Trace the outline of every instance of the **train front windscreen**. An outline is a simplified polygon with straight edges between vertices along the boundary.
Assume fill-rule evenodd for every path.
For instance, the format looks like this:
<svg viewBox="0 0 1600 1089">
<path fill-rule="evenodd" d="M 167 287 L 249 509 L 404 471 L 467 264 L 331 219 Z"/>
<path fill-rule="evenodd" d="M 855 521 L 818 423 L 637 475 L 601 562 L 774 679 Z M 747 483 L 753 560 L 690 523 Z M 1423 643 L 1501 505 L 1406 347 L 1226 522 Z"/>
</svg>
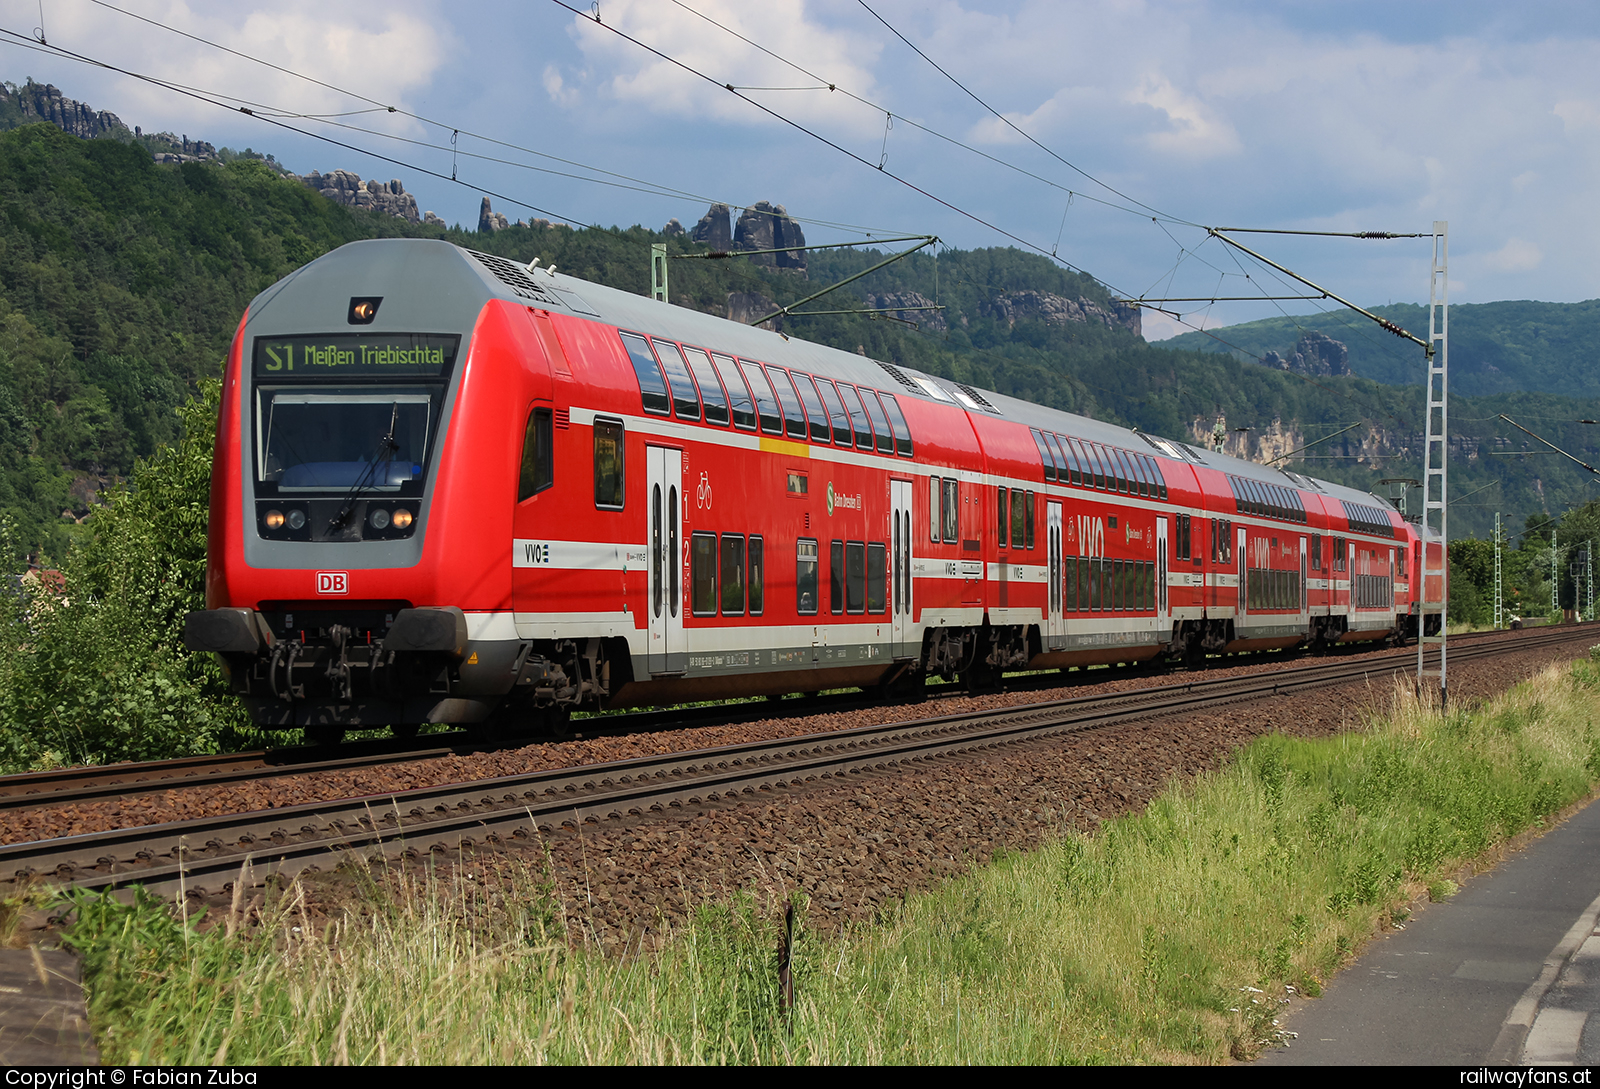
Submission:
<svg viewBox="0 0 1600 1089">
<path fill-rule="evenodd" d="M 265 538 L 303 541 L 392 539 L 410 535 L 426 483 L 427 467 L 460 337 L 425 334 L 362 334 L 257 338 L 252 358 L 253 474 L 258 532 Z"/>
</svg>

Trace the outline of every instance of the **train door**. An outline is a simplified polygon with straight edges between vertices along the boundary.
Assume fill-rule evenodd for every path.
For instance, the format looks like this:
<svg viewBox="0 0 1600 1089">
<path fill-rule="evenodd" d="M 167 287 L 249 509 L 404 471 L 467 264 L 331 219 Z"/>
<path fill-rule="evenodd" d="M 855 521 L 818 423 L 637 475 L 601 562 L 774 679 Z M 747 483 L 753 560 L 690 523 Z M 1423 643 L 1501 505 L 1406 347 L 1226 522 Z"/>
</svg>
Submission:
<svg viewBox="0 0 1600 1089">
<path fill-rule="evenodd" d="M 890 482 L 892 517 L 891 605 L 893 653 L 898 658 L 914 657 L 920 653 L 920 641 L 915 638 L 912 611 L 913 602 L 912 589 L 912 482 L 893 478 Z"/>
<path fill-rule="evenodd" d="M 1243 528 L 1237 528 L 1237 553 L 1238 562 L 1236 595 L 1237 605 L 1237 615 L 1242 619 L 1248 612 L 1247 576 L 1248 568 L 1247 531 Z"/>
<path fill-rule="evenodd" d="M 1300 537 L 1300 596 L 1299 609 L 1303 621 L 1307 621 L 1309 617 L 1308 574 L 1308 540 L 1304 537 Z"/>
<path fill-rule="evenodd" d="M 1156 517 L 1156 540 L 1157 566 L 1156 579 L 1157 599 L 1156 603 L 1158 630 L 1167 631 L 1166 621 L 1169 615 L 1169 593 L 1168 580 L 1169 566 L 1168 543 L 1168 519 L 1164 517 Z"/>
<path fill-rule="evenodd" d="M 1065 645 L 1065 623 L 1063 613 L 1062 538 L 1063 517 L 1061 502 L 1047 502 L 1047 534 L 1049 590 L 1048 599 L 1049 616 L 1047 625 L 1049 648 L 1058 649 Z"/>
<path fill-rule="evenodd" d="M 682 618 L 683 539 L 681 530 L 682 450 L 647 445 L 647 476 L 648 480 L 647 529 L 650 550 L 649 597 L 649 672 L 655 674 L 683 672 L 686 666 Z"/>
</svg>

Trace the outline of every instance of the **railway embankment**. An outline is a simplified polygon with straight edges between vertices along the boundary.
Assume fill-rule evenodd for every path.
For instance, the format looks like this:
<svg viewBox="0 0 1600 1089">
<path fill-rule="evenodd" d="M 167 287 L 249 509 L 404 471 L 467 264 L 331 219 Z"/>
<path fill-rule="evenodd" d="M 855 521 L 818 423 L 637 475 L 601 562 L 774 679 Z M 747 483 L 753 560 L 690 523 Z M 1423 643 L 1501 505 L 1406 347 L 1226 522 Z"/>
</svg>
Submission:
<svg viewBox="0 0 1600 1089">
<path fill-rule="evenodd" d="M 82 951 L 100 1048 L 107 1058 L 255 1062 L 791 1061 L 870 1062 L 1222 1061 L 1272 1041 L 1274 1012 L 1290 990 L 1311 995 L 1375 930 L 1403 922 L 1403 904 L 1420 892 L 1447 897 L 1461 865 L 1590 793 L 1600 754 L 1591 718 L 1600 665 L 1551 651 L 1505 655 L 1451 669 L 1456 708 L 1441 716 L 1394 692 L 1329 690 L 1137 723 L 700 806 L 656 821 L 603 821 L 547 834 L 533 850 L 426 856 L 240 896 L 186 929 L 163 904 L 83 900 L 66 938 Z M 794 1002 L 785 1008 L 777 954 L 785 901 L 801 908 L 788 974 Z M 1532 673 L 1534 679 L 1478 707 L 1468 705 Z"/>
</svg>

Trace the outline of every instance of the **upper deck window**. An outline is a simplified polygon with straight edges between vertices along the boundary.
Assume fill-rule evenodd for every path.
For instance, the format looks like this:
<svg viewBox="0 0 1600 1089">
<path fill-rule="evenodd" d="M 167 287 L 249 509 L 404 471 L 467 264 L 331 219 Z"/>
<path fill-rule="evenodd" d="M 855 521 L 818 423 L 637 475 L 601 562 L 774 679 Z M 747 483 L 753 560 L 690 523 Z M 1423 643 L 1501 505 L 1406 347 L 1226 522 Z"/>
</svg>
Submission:
<svg viewBox="0 0 1600 1089">
<path fill-rule="evenodd" d="M 740 360 L 740 369 L 746 378 L 755 397 L 761 429 L 767 433 L 782 434 L 783 422 L 779 414 L 778 402 L 765 372 L 758 363 L 746 360 Z"/>
<path fill-rule="evenodd" d="M 635 372 L 639 384 L 644 412 L 666 415 L 671 412 L 671 402 L 665 378 L 658 362 L 641 335 L 623 332 L 621 337 Z"/>
<path fill-rule="evenodd" d="M 684 347 L 682 351 L 689 363 L 702 397 L 705 422 L 725 426 L 729 421 L 729 410 L 727 398 L 715 369 L 708 354 L 703 349 Z"/>
<path fill-rule="evenodd" d="M 777 366 L 769 366 L 767 372 L 771 379 L 783 408 L 787 436 L 803 441 L 808 437 L 806 419 L 794 387 L 785 371 Z"/>
<path fill-rule="evenodd" d="M 715 368 L 725 383 L 730 399 L 730 409 L 735 427 L 754 431 L 757 425 L 756 409 L 750 391 L 732 358 L 721 354 L 713 354 Z"/>
<path fill-rule="evenodd" d="M 850 415 L 857 448 L 871 451 L 874 445 L 872 430 L 858 391 L 853 385 L 841 382 L 838 386 Z"/>
<path fill-rule="evenodd" d="M 665 369 L 671 386 L 672 400 L 675 413 L 679 418 L 696 421 L 701 419 L 699 395 L 682 353 L 676 344 L 652 338 L 652 342 Z"/>
<path fill-rule="evenodd" d="M 826 444 L 831 441 L 831 432 L 828 415 L 817 392 L 811 376 L 798 372 L 791 372 L 791 376 L 796 386 L 808 417 L 810 428 L 810 437 L 814 441 Z"/>
<path fill-rule="evenodd" d="M 896 454 L 902 457 L 913 458 L 912 436 L 907 422 L 894 396 L 888 393 L 880 393 L 879 398 L 889 418 L 893 430 Z"/>
<path fill-rule="evenodd" d="M 817 385 L 828 410 L 833 434 L 833 440 L 836 445 L 851 446 L 853 441 L 850 418 L 838 391 L 831 380 L 824 378 L 816 378 Z"/>
</svg>

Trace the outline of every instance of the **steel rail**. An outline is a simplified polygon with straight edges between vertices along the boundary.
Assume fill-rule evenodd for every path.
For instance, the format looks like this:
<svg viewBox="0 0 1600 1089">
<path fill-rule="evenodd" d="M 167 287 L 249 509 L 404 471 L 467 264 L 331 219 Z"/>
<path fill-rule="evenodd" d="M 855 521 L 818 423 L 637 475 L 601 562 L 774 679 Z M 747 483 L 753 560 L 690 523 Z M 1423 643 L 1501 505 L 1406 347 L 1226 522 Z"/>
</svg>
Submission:
<svg viewBox="0 0 1600 1089">
<path fill-rule="evenodd" d="M 21 809 L 117 799 L 167 791 L 264 780 L 286 776 L 347 771 L 419 760 L 430 760 L 469 752 L 552 739 L 516 735 L 500 746 L 474 743 L 464 731 L 422 737 L 428 748 L 405 748 L 411 741 L 381 739 L 346 743 L 339 751 L 309 746 L 96 766 L 84 766 L 0 776 L 0 813 Z M 764 702 L 724 705 L 719 707 L 637 712 L 574 721 L 574 737 L 644 730 L 660 726 L 682 727 L 739 721 L 753 709 L 768 718 L 774 705 Z M 786 715 L 822 713 L 835 705 L 858 705 L 859 696 L 820 696 L 781 705 Z M 1008 683 L 1017 687 L 1039 682 L 1025 674 L 1012 677 Z M 955 692 L 929 691 L 928 696 L 942 698 Z M 1366 644 L 1349 644 L 1350 652 L 1358 652 Z M 1058 677 L 1053 676 L 1043 683 L 1058 684 Z M 1505 635 L 1497 632 L 1464 637 Z M 1253 656 L 1241 664 L 1260 661 Z"/>
<path fill-rule="evenodd" d="M 94 890 L 135 883 L 160 892 L 196 895 L 225 891 L 235 876 L 262 871 L 287 876 L 351 858 L 369 862 L 395 851 L 448 850 L 525 838 L 566 825 L 659 812 L 854 773 L 867 772 L 1143 718 L 1407 672 L 1403 661 L 1325 663 L 1266 674 L 1205 680 L 1106 696 L 1083 696 L 1009 708 L 570 768 L 545 770 L 502 778 L 24 843 L 0 848 L 0 872 L 13 884 L 42 878 Z M 1592 631 L 1571 628 L 1519 638 L 1517 649 L 1528 650 L 1595 638 Z M 1472 658 L 1504 654 L 1506 649 L 1499 640 L 1461 652 Z"/>
</svg>

